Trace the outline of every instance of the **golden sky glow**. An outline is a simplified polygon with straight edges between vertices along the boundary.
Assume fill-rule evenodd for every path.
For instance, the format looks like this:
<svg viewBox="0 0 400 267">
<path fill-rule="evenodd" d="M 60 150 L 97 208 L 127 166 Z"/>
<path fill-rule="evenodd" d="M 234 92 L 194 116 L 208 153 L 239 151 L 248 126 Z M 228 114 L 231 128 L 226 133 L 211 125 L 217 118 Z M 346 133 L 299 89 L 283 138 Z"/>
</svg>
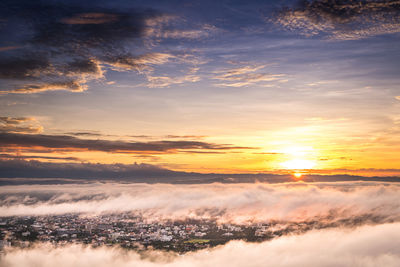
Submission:
<svg viewBox="0 0 400 267">
<path fill-rule="evenodd" d="M 60 163 L 147 163 L 173 170 L 193 172 L 238 173 L 339 173 L 371 175 L 399 175 L 400 141 L 400 108 L 398 31 L 388 32 L 384 30 L 393 20 L 386 21 L 384 15 L 371 20 L 373 28 L 359 23 L 355 32 L 327 18 L 326 24 L 314 25 L 306 13 L 299 17 L 283 8 L 280 19 L 271 21 L 277 6 L 264 8 L 266 13 L 259 18 L 221 8 L 221 16 L 227 20 L 223 23 L 212 14 L 200 14 L 187 5 L 181 10 L 165 10 L 163 5 L 158 12 L 134 17 L 118 15 L 122 10 L 105 11 L 58 13 L 53 14 L 59 27 L 57 36 L 46 38 L 48 32 L 41 32 L 43 27 L 51 30 L 55 22 L 36 25 L 37 21 L 25 18 L 9 20 L 9 28 L 20 28 L 0 45 L 0 113 L 1 154 L 3 160 L 31 160 Z M 343 21 L 357 22 L 360 18 L 354 15 Z"/>
</svg>

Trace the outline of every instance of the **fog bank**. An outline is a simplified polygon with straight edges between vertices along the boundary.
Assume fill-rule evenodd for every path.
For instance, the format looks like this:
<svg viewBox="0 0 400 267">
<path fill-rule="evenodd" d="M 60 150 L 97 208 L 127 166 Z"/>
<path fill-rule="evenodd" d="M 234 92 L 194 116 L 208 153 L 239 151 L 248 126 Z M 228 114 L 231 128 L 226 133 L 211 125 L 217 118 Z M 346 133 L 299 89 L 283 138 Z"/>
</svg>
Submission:
<svg viewBox="0 0 400 267">
<path fill-rule="evenodd" d="M 55 266 L 62 267 L 82 267 L 91 266 L 104 267 L 113 266 L 117 267 L 134 266 L 149 267 L 170 266 L 179 267 L 198 266 L 207 267 L 224 266 L 237 267 L 280 266 L 284 267 L 305 266 L 334 267 L 338 266 L 365 267 L 396 267 L 400 265 L 400 223 L 373 226 L 366 226 L 350 230 L 337 229 L 312 231 L 303 235 L 287 236 L 260 243 L 248 243 L 240 241 L 233 241 L 225 245 L 211 249 L 192 252 L 179 256 L 173 253 L 165 253 L 150 251 L 145 256 L 133 251 L 128 251 L 117 248 L 102 247 L 97 249 L 75 245 L 57 248 L 47 244 L 42 244 L 30 249 L 10 249 L 1 257 L 0 266 L 5 267 L 27 267 L 34 266 L 51 267 Z"/>
<path fill-rule="evenodd" d="M 291 183 L 278 185 L 264 184 L 218 184 L 196 185 L 140 184 L 99 184 L 44 186 L 5 186 L 0 188 L 0 215 L 5 216 L 50 215 L 69 213 L 98 214 L 122 212 L 132 212 L 139 213 L 149 220 L 178 219 L 192 218 L 199 219 L 214 219 L 220 222 L 233 222 L 238 223 L 277 220 L 291 221 L 324 220 L 336 220 L 364 216 L 376 220 L 380 223 L 397 221 L 400 217 L 400 185 L 388 183 L 361 183 L 347 182 L 345 183 Z"/>
</svg>

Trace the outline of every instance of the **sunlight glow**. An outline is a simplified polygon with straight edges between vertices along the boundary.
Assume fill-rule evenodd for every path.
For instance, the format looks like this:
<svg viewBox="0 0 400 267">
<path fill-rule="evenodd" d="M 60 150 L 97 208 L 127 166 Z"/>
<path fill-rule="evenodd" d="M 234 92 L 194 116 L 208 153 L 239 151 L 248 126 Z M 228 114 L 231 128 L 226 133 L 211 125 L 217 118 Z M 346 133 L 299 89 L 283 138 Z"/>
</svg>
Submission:
<svg viewBox="0 0 400 267">
<path fill-rule="evenodd" d="M 306 169 L 312 169 L 316 164 L 314 161 L 302 159 L 294 159 L 281 163 L 281 165 L 286 169 L 299 169 L 297 170 Z"/>
<path fill-rule="evenodd" d="M 293 174 L 295 178 L 300 179 L 301 178 L 303 174 L 301 173 L 295 173 Z"/>
<path fill-rule="evenodd" d="M 314 148 L 310 146 L 289 146 L 291 147 L 287 147 L 279 151 L 282 153 L 290 155 L 296 157 L 300 157 L 314 152 Z"/>
</svg>

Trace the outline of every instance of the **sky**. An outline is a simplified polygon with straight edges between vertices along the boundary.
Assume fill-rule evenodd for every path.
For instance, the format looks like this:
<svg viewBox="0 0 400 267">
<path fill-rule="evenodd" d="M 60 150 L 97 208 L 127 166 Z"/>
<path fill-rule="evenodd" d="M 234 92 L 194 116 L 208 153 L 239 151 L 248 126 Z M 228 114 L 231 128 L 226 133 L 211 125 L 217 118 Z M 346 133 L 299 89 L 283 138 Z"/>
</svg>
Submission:
<svg viewBox="0 0 400 267">
<path fill-rule="evenodd" d="M 212 173 L 255 173 L 294 174 L 299 177 L 304 174 L 353 174 L 369 176 L 399 175 L 400 141 L 400 1 L 317 0 L 300 2 L 287 0 L 263 1 L 176 1 L 61 1 L 53 0 L 37 1 L 3 0 L 0 7 L 0 168 L 17 170 L 29 165 L 39 175 L 45 166 L 59 167 L 125 169 L 164 169 L 179 172 Z M 20 171 L 19 178 L 27 174 Z"/>
</svg>

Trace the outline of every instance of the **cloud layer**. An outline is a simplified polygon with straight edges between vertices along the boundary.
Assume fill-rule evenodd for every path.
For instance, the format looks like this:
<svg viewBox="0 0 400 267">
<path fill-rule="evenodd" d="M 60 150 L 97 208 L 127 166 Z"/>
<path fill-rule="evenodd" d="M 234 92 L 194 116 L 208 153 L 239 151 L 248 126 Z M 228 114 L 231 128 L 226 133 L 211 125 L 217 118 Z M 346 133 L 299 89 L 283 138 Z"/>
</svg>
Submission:
<svg viewBox="0 0 400 267">
<path fill-rule="evenodd" d="M 352 225 L 357 219 L 359 223 L 380 223 L 400 220 L 400 188 L 397 184 L 371 183 L 352 183 L 326 183 L 304 184 L 292 183 L 279 185 L 257 184 L 214 184 L 198 185 L 138 184 L 104 184 L 33 186 L 1 186 L 0 201 L 0 215 L 5 216 L 43 215 L 50 214 L 79 213 L 93 214 L 123 212 L 140 212 L 147 220 L 180 219 L 188 218 L 203 219 L 211 219 L 223 222 L 234 222 L 238 223 L 278 221 L 295 222 L 315 221 L 322 227 L 332 224 L 347 224 Z"/>
<path fill-rule="evenodd" d="M 200 141 L 182 140 L 165 140 L 144 142 L 134 141 L 131 142 L 114 140 L 114 141 L 103 139 L 88 139 L 78 138 L 74 136 L 66 135 L 25 134 L 4 132 L 0 134 L 0 144 L 4 147 L 11 147 L 28 148 L 32 147 L 65 150 L 82 150 L 125 153 L 130 152 L 154 152 L 159 153 L 175 151 L 181 149 L 193 149 L 216 150 L 249 149 L 252 149 L 249 147 L 244 147 L 227 144 L 217 144 Z M 18 129 L 10 127 L 12 130 Z"/>
<path fill-rule="evenodd" d="M 330 267 L 334 266 L 353 267 L 376 267 L 380 266 L 391 267 L 400 266 L 400 223 L 374 226 L 365 226 L 351 231 L 339 229 L 313 231 L 299 236 L 287 236 L 260 243 L 247 243 L 240 241 L 234 241 L 222 246 L 211 249 L 188 253 L 182 256 L 170 253 L 163 253 L 155 251 L 151 251 L 145 254 L 141 254 L 116 248 L 108 248 L 104 247 L 96 249 L 74 245 L 63 247 L 53 247 L 47 244 L 43 244 L 29 249 L 9 249 L 0 260 L 0 266 L 16 267 L 23 266 L 57 266 L 64 267 L 97 266 L 101 267 L 110 266 L 122 267 L 127 266 L 141 266 L 145 267 L 168 266 L 200 266 L 205 267 L 210 266 L 247 266 L 251 267 L 268 266 L 292 267 L 297 266 L 313 266 Z"/>
<path fill-rule="evenodd" d="M 243 241 L 233 241 L 221 246 L 180 255 L 174 253 L 151 250 L 139 252 L 113 247 L 102 247 L 96 248 L 78 245 L 66 245 L 56 246 L 46 243 L 38 243 L 29 248 L 7 248 L 0 259 L 0 266 L 58 266 L 62 267 L 77 266 L 216 266 L 344 266 L 398 266 L 400 262 L 400 189 L 399 185 L 390 183 L 363 183 L 318 183 L 314 184 L 292 183 L 278 185 L 256 184 L 238 184 L 234 185 L 212 184 L 206 185 L 126 184 L 99 184 L 43 186 L 4 186 L 0 188 L 0 215 L 5 216 L 28 216 L 73 213 L 81 213 L 82 216 L 108 213 L 129 212 L 140 213 L 145 221 L 180 220 L 190 218 L 215 220 L 221 223 L 247 223 L 268 222 L 277 227 L 288 230 L 271 240 L 260 243 L 247 243 Z M 290 230 L 295 223 L 310 226 L 306 231 Z"/>
</svg>

